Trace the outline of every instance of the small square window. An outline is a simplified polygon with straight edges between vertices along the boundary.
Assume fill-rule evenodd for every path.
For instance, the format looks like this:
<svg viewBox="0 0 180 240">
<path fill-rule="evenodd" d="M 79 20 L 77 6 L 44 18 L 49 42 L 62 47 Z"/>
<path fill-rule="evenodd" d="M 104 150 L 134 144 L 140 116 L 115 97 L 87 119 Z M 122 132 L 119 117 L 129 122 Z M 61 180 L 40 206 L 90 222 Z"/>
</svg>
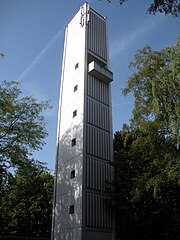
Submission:
<svg viewBox="0 0 180 240">
<path fill-rule="evenodd" d="M 78 85 L 77 85 L 75 86 L 74 87 L 74 92 L 78 90 Z"/>
<path fill-rule="evenodd" d="M 74 205 L 71 205 L 69 208 L 69 214 L 74 214 Z"/>
<path fill-rule="evenodd" d="M 77 115 L 77 111 L 76 109 L 73 113 L 73 118 Z"/>
<path fill-rule="evenodd" d="M 72 139 L 71 147 L 72 145 L 72 147 L 76 145 L 76 138 L 74 138 L 75 139 Z"/>
<path fill-rule="evenodd" d="M 76 69 L 79 67 L 79 63 L 78 62 L 75 66 L 75 70 Z"/>
<path fill-rule="evenodd" d="M 75 170 L 72 170 L 70 174 L 70 178 L 72 179 L 75 178 Z"/>
</svg>

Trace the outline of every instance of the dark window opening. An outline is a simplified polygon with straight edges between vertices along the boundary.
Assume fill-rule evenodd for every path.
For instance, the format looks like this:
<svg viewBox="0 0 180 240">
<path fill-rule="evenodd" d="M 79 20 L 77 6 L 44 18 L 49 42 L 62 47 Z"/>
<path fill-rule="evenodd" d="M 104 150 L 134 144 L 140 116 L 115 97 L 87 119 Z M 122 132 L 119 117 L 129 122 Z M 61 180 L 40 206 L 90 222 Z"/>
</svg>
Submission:
<svg viewBox="0 0 180 240">
<path fill-rule="evenodd" d="M 79 67 L 79 63 L 78 62 L 75 66 L 75 70 L 76 69 Z"/>
<path fill-rule="evenodd" d="M 76 145 L 76 138 L 72 139 L 72 145 L 71 143 L 72 147 Z"/>
<path fill-rule="evenodd" d="M 71 179 L 75 178 L 75 170 L 72 170 L 70 176 Z"/>
<path fill-rule="evenodd" d="M 74 205 L 71 205 L 69 208 L 69 214 L 74 214 Z"/>
<path fill-rule="evenodd" d="M 77 115 L 77 111 L 76 109 L 73 113 L 73 118 Z"/>
<path fill-rule="evenodd" d="M 78 86 L 77 84 L 74 88 L 74 92 L 78 90 Z"/>
</svg>

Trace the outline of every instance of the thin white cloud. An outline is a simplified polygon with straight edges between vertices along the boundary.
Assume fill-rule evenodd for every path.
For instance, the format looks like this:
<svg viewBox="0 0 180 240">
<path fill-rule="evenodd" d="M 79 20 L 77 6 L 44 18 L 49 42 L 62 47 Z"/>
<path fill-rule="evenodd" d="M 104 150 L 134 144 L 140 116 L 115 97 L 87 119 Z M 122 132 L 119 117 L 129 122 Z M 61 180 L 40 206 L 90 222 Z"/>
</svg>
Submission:
<svg viewBox="0 0 180 240">
<path fill-rule="evenodd" d="M 163 22 L 166 18 L 162 16 L 151 16 L 151 17 L 142 23 L 138 28 L 133 30 L 134 31 L 129 32 L 125 35 L 124 36 L 120 35 L 118 37 L 115 41 L 111 43 L 110 48 L 110 57 L 111 59 L 118 55 L 120 53 L 126 50 L 131 44 L 139 39 L 142 35 L 148 31 L 149 31 L 159 24 Z"/>
<path fill-rule="evenodd" d="M 128 103 L 125 102 L 123 103 L 113 104 L 112 107 L 117 107 L 127 105 L 133 105 L 135 103 L 131 102 L 126 102 Z"/>
<path fill-rule="evenodd" d="M 26 75 L 30 73 L 35 66 L 41 61 L 39 60 L 42 60 L 49 49 L 54 45 L 57 40 L 61 35 L 64 31 L 66 24 L 64 24 L 62 28 L 54 35 L 46 45 L 40 52 L 33 60 L 25 69 L 20 75 L 17 79 L 19 81 L 21 81 Z"/>
<path fill-rule="evenodd" d="M 46 45 L 40 52 L 33 60 L 25 69 L 20 75 L 17 79 L 19 81 L 21 81 L 26 75 L 30 73 L 32 69 L 40 62 L 38 61 L 42 60 L 48 50 L 54 45 L 57 40 L 61 35 L 63 32 L 64 34 L 64 30 L 68 23 L 67 21 L 61 28 L 50 40 Z M 90 0 L 89 3 L 90 3 L 95 0 Z"/>
</svg>

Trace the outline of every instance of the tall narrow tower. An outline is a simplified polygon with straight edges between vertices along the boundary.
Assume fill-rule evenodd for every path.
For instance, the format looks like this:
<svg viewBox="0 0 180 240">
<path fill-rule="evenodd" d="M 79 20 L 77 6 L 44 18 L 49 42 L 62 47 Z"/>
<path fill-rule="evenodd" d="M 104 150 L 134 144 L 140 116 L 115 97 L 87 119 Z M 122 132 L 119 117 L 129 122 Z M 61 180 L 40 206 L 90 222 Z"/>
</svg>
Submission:
<svg viewBox="0 0 180 240">
<path fill-rule="evenodd" d="M 57 142 L 57 150 L 56 173 L 53 214 L 52 235 L 53 240 L 113 240 L 113 216 L 107 204 L 108 196 L 106 189 L 107 182 L 111 182 L 113 177 L 113 170 L 111 164 L 112 160 L 112 126 L 111 93 L 110 84 L 113 78 L 112 72 L 109 69 L 108 45 L 107 36 L 107 19 L 103 17 L 89 7 L 88 3 L 85 3 L 70 22 L 66 29 L 62 70 L 60 97 Z"/>
</svg>

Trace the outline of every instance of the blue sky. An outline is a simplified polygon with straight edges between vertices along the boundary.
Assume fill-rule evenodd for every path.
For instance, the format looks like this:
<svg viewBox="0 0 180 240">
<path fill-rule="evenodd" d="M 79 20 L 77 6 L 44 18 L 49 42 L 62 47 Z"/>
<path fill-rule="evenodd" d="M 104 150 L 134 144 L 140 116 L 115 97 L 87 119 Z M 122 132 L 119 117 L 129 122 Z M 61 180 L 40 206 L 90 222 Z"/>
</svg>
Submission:
<svg viewBox="0 0 180 240">
<path fill-rule="evenodd" d="M 43 150 L 35 153 L 35 158 L 41 161 L 47 162 L 47 166 L 53 171 L 55 166 L 56 138 L 57 116 L 61 69 L 64 35 L 64 31 L 67 24 L 84 3 L 84 1 L 78 0 L 66 0 L 62 1 L 56 0 L 0 0 L 0 52 L 5 53 L 5 59 L 0 61 L 0 83 L 4 80 L 21 80 L 21 88 L 24 95 L 32 95 L 39 100 L 43 100 L 50 99 L 53 109 L 46 112 L 45 114 L 48 121 L 47 128 L 49 135 L 46 139 L 46 145 Z M 123 123 L 127 123 L 131 115 L 133 104 L 133 96 L 123 97 L 121 91 L 125 86 L 127 80 L 131 73 L 128 69 L 128 65 L 137 50 L 142 48 L 146 45 L 150 45 L 155 50 L 161 49 L 175 43 L 180 29 L 180 18 L 174 18 L 171 16 L 165 16 L 161 14 L 151 15 L 145 13 L 151 1 L 135 0 L 137 1 L 130 0 L 122 6 L 118 5 L 118 0 L 114 0 L 110 5 L 106 0 L 90 0 L 90 6 L 102 15 L 108 18 L 108 33 L 110 53 L 110 61 L 111 69 L 114 74 L 114 81 L 112 84 L 113 126 L 114 131 L 120 130 Z"/>
</svg>

